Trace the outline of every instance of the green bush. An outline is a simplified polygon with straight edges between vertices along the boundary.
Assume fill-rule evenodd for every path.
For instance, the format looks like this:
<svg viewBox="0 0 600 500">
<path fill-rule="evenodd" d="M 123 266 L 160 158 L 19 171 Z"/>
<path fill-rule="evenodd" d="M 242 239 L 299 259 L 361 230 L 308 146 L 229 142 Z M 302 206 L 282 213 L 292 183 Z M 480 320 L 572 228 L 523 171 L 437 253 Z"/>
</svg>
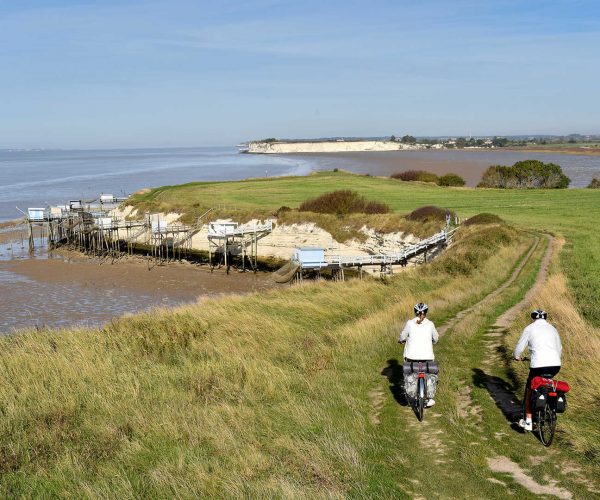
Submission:
<svg viewBox="0 0 600 500">
<path fill-rule="evenodd" d="M 465 186 L 465 181 L 462 177 L 457 174 L 449 173 L 439 177 L 438 184 L 441 186 Z"/>
<path fill-rule="evenodd" d="M 303 202 L 299 207 L 299 211 L 343 215 L 354 213 L 364 213 L 368 214 L 387 213 L 391 211 L 390 207 L 384 203 L 366 200 L 362 195 L 352 190 L 337 190 Z"/>
<path fill-rule="evenodd" d="M 438 183 L 439 179 L 437 175 L 426 171 L 420 170 L 409 170 L 407 171 L 395 173 L 390 176 L 391 178 L 398 179 L 404 181 L 414 181 L 425 182 Z"/>
<path fill-rule="evenodd" d="M 455 213 L 450 210 L 431 205 L 427 205 L 416 209 L 407 215 L 406 218 L 409 220 L 419 221 L 424 223 L 432 221 L 446 222 L 446 216 L 449 215 L 453 218 L 455 217 Z"/>
<path fill-rule="evenodd" d="M 560 166 L 552 163 L 545 164 L 537 160 L 526 160 L 517 162 L 512 167 L 498 165 L 490 166 L 484 173 L 481 182 L 477 185 L 480 187 L 510 189 L 510 188 L 525 189 L 558 188 L 567 188 L 571 180 L 565 175 L 564 175 Z"/>
<path fill-rule="evenodd" d="M 600 189 L 600 178 L 598 178 L 594 177 L 587 187 L 587 188 L 596 189 Z"/>
<path fill-rule="evenodd" d="M 498 216 L 494 214 L 488 213 L 481 213 L 466 220 L 462 225 L 468 226 L 473 225 L 496 224 L 504 224 L 504 220 Z"/>
</svg>

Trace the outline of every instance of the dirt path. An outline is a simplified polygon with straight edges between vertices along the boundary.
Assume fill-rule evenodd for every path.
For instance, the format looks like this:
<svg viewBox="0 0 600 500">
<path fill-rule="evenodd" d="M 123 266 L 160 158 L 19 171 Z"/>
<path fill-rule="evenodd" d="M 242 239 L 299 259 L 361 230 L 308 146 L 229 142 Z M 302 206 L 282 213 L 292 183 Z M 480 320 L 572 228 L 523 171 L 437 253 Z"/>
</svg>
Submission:
<svg viewBox="0 0 600 500">
<path fill-rule="evenodd" d="M 515 319 L 517 315 L 531 300 L 543 285 L 547 278 L 549 267 L 555 248 L 555 239 L 550 234 L 545 235 L 548 240 L 548 246 L 545 253 L 535 282 L 531 288 L 528 291 L 522 300 L 506 311 L 499 317 L 497 319 L 494 325 L 497 328 L 507 328 Z"/>
<path fill-rule="evenodd" d="M 447 322 L 437 328 L 439 334 L 442 335 L 455 326 L 468 315 L 483 305 L 487 301 L 499 295 L 515 281 L 529 260 L 539 244 L 540 238 L 537 236 L 534 242 L 522 260 L 505 282 L 478 302 L 470 307 L 459 312 Z M 371 402 L 372 409 L 369 418 L 373 424 L 379 425 L 379 416 L 383 408 L 383 389 L 378 386 L 369 391 L 369 398 Z M 396 390 L 400 390 L 404 382 L 396 380 L 393 383 L 391 379 L 396 375 L 391 374 L 390 367 L 384 367 L 381 373 L 387 376 L 394 385 L 398 386 Z M 442 416 L 437 413 L 437 417 Z M 399 367 L 400 372 L 402 367 Z"/>
<path fill-rule="evenodd" d="M 500 294 L 514 283 L 538 246 L 540 241 L 538 236 L 525 256 L 519 264 L 514 270 L 511 275 L 502 285 L 475 304 L 468 308 L 461 311 L 438 329 L 440 335 L 452 328 L 469 314 Z M 549 244 L 542 264 L 542 268 L 539 273 L 535 284 L 523 300 L 510 309 L 516 314 L 530 297 L 533 290 L 537 291 L 537 287 L 541 285 L 546 278 L 547 274 L 547 269 L 552 255 L 551 244 Z M 548 235 L 551 243 L 553 238 Z"/>
<path fill-rule="evenodd" d="M 438 329 L 444 340 L 437 348 L 441 367 L 440 383 L 434 407 L 426 410 L 424 422 L 419 422 L 404 396 L 401 363 L 392 358 L 381 373 L 386 377 L 393 399 L 386 398 L 380 385 L 369 393 L 372 411 L 369 418 L 383 447 L 387 439 L 398 440 L 404 449 L 409 449 L 410 460 L 400 453 L 397 468 L 410 464 L 409 472 L 399 472 L 396 479 L 404 493 L 415 498 L 443 498 L 459 484 L 463 498 L 505 498 L 510 495 L 519 498 L 539 497 L 568 499 L 598 497 L 600 490 L 593 467 L 560 445 L 560 439 L 551 448 L 546 448 L 530 434 L 526 434 L 515 425 L 521 412 L 522 385 L 507 363 L 507 347 L 502 341 L 511 325 L 530 303 L 546 281 L 552 257 L 559 248 L 553 236 L 540 234 L 532 238 L 532 243 L 508 278 L 497 288 L 473 305 L 463 310 Z M 501 304 L 508 304 L 518 292 L 523 295 L 514 306 L 501 308 Z M 534 281 L 525 294 L 522 285 Z M 392 412 L 387 404 L 392 401 L 395 406 Z"/>
</svg>

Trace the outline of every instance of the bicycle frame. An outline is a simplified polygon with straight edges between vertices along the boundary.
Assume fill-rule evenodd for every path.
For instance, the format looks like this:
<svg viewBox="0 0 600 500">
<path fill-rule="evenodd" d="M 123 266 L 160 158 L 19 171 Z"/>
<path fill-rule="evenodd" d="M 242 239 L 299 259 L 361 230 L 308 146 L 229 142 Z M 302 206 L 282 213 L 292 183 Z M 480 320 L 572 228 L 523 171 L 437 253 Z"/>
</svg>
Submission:
<svg viewBox="0 0 600 500">
<path fill-rule="evenodd" d="M 532 410 L 533 414 L 533 422 L 536 428 L 536 431 L 541 442 L 546 447 L 550 446 L 553 440 L 554 436 L 557 418 L 557 400 L 558 394 L 556 390 L 556 382 L 552 376 L 548 376 L 549 383 L 545 385 L 546 393 L 545 403 L 541 408 L 536 405 Z M 533 389 L 530 397 L 533 397 Z M 530 403 L 533 405 L 533 401 Z"/>
</svg>

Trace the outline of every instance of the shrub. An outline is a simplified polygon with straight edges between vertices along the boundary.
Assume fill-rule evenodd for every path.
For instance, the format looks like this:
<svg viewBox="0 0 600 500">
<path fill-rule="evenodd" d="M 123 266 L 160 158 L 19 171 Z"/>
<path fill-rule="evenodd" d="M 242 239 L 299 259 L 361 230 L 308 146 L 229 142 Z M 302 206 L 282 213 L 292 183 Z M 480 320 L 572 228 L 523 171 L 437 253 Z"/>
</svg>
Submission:
<svg viewBox="0 0 600 500">
<path fill-rule="evenodd" d="M 435 206 L 429 205 L 427 206 L 423 206 L 415 210 L 407 215 L 406 218 L 409 220 L 419 221 L 424 223 L 429 222 L 436 221 L 445 222 L 447 214 L 454 218 L 455 216 L 454 212 Z"/>
<path fill-rule="evenodd" d="M 400 172 L 392 174 L 390 178 L 398 179 L 404 181 L 414 181 L 438 183 L 438 175 L 426 171 L 420 170 L 407 170 L 409 171 Z"/>
<path fill-rule="evenodd" d="M 367 202 L 363 211 L 366 214 L 382 214 L 390 212 L 390 208 L 387 204 L 379 202 L 371 201 Z"/>
<path fill-rule="evenodd" d="M 441 186 L 465 186 L 465 180 L 460 176 L 453 173 L 449 173 L 439 177 L 438 184 Z"/>
<path fill-rule="evenodd" d="M 494 214 L 488 213 L 481 213 L 470 218 L 465 221 L 462 225 L 468 226 L 473 225 L 496 224 L 503 224 L 505 221 L 498 216 Z"/>
<path fill-rule="evenodd" d="M 476 231 L 470 230 L 462 231 L 457 234 L 456 243 L 445 254 L 443 259 L 435 260 L 432 264 L 430 269 L 434 271 L 442 271 L 454 276 L 469 276 L 477 269 L 481 267 L 499 247 L 509 245 L 517 239 L 517 233 L 510 227 L 505 225 L 501 227 L 482 228 Z"/>
<path fill-rule="evenodd" d="M 498 165 L 490 166 L 484 173 L 481 181 L 477 187 L 530 189 L 533 188 L 567 188 L 571 180 L 565 175 L 564 175 L 560 166 L 552 163 L 545 164 L 537 160 L 525 160 L 517 162 L 511 167 Z"/>
<path fill-rule="evenodd" d="M 305 201 L 300 205 L 299 210 L 305 212 L 327 213 L 331 214 L 344 215 L 352 213 L 367 213 L 371 214 L 380 213 L 388 213 L 391 211 L 389 206 L 383 203 L 368 201 L 361 195 L 355 191 L 349 190 L 340 190 L 324 194 L 316 198 Z"/>
<path fill-rule="evenodd" d="M 587 188 L 596 189 L 600 189 L 600 178 L 598 178 L 594 177 L 590 183 L 587 187 Z"/>
<path fill-rule="evenodd" d="M 281 216 L 281 214 L 288 212 L 290 212 L 292 209 L 290 207 L 286 206 L 282 206 L 273 214 L 277 217 Z"/>
</svg>

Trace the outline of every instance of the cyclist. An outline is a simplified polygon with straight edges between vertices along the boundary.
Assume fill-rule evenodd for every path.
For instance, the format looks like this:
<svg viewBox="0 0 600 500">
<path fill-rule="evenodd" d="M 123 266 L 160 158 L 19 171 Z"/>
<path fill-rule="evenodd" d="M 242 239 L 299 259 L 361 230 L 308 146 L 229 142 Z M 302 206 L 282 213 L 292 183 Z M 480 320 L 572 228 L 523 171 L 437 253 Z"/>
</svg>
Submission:
<svg viewBox="0 0 600 500">
<path fill-rule="evenodd" d="M 414 306 L 415 318 L 408 320 L 401 333 L 398 342 L 406 344 L 404 348 L 404 361 L 434 361 L 433 344 L 437 343 L 439 336 L 437 331 L 433 322 L 426 318 L 428 310 L 427 304 L 420 302 Z M 427 403 L 427 407 L 433 406 L 436 402 L 432 399 L 428 399 Z"/>
<path fill-rule="evenodd" d="M 533 322 L 524 329 L 515 348 L 513 355 L 516 361 L 521 361 L 520 357 L 525 348 L 529 348 L 530 356 L 530 369 L 525 391 L 525 418 L 519 421 L 519 426 L 528 431 L 532 431 L 531 389 L 530 387 L 531 381 L 534 377 L 544 375 L 553 377 L 560 371 L 561 363 L 562 346 L 558 332 L 547 320 L 547 314 L 544 310 L 536 309 L 531 314 Z"/>
</svg>

